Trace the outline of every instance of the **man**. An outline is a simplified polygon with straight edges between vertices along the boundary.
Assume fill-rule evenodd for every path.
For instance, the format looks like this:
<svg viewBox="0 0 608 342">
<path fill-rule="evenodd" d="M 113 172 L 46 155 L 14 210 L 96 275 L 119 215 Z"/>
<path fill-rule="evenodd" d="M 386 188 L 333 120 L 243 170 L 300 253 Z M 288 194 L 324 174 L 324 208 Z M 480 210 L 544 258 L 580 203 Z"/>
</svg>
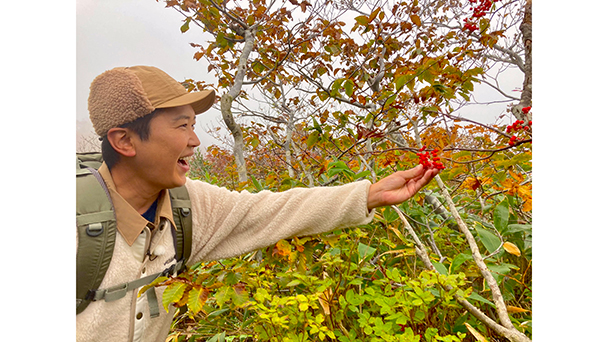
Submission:
<svg viewBox="0 0 608 342">
<path fill-rule="evenodd" d="M 312 234 L 369 223 L 376 207 L 400 203 L 410 198 L 438 173 L 437 169 L 425 169 L 420 166 L 410 170 L 397 172 L 373 184 L 367 180 L 334 187 L 298 188 L 278 193 L 263 191 L 259 193 L 235 192 L 185 177 L 190 168 L 188 161 L 200 143 L 193 129 L 197 115 L 209 109 L 215 100 L 215 92 L 209 91 L 188 93 L 182 85 L 156 67 L 136 66 L 125 68 L 116 68 L 102 73 L 91 84 L 89 103 L 90 118 L 96 131 L 102 138 L 102 152 L 105 161 L 99 170 L 113 203 L 118 232 L 110 265 L 99 288 L 105 289 L 161 272 L 176 263 L 172 230 L 175 229 L 168 190 L 185 184 L 192 204 L 192 253 L 186 265 L 192 265 L 202 260 L 208 261 L 232 257 L 271 245 L 284 238 Z M 117 300 L 100 300 L 92 302 L 77 317 L 77 341 L 165 341 L 175 309 L 151 313 L 155 304 L 148 296 L 137 296 L 138 289 L 133 289 Z M 157 298 L 161 298 L 163 288 L 154 289 Z"/>
</svg>

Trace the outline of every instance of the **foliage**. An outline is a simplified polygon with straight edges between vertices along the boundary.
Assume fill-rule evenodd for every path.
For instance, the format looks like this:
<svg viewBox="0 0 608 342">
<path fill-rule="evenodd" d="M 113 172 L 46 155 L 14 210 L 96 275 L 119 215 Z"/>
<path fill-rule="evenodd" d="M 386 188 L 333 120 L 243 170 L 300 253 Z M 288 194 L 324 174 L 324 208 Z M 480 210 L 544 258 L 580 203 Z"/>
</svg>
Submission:
<svg viewBox="0 0 608 342">
<path fill-rule="evenodd" d="M 424 1 L 372 3 L 347 1 L 274 3 L 256 0 L 250 2 L 178 1 L 166 1 L 186 16 L 182 32 L 196 24 L 213 37 L 207 46 L 195 44 L 195 59 L 205 59 L 218 78 L 218 89 L 227 89 L 237 82 L 238 70 L 244 70 L 251 89 L 242 91 L 235 103 L 242 132 L 248 181 L 243 181 L 232 151 L 215 145 L 197 153 L 189 176 L 235 190 L 257 192 L 262 190 L 285 191 L 295 187 L 331 186 L 367 179 L 374 181 L 395 171 L 408 169 L 430 158 L 425 149 L 445 167 L 440 176 L 412 199 L 396 208 L 377 208 L 375 221 L 365 226 L 308 237 L 281 241 L 265 249 L 237 258 L 201 264 L 179 278 L 161 279 L 155 285 L 167 285 L 162 305 L 188 306 L 188 314 L 178 316 L 169 340 L 293 341 L 320 340 L 357 341 L 416 341 L 515 340 L 487 321 L 505 323 L 500 316 L 503 306 L 514 329 L 531 336 L 532 269 L 531 104 L 506 94 L 508 105 L 503 117 L 511 117 L 513 123 L 482 124 L 456 115 L 458 108 L 471 102 L 475 84 L 484 83 L 495 60 L 510 61 L 524 72 L 521 53 L 505 32 L 517 28 L 524 14 L 524 2 L 474 1 Z M 245 69 L 240 69 L 246 37 L 255 37 Z M 486 321 L 462 304 L 465 299 L 488 317 Z M 190 91 L 211 86 L 190 80 Z M 481 255 L 479 259 L 465 232 L 472 235 Z M 480 262 L 490 271 L 486 276 Z M 499 52 L 511 57 L 497 58 Z"/>
<path fill-rule="evenodd" d="M 442 217 L 424 199 L 424 193 L 400 206 L 415 227 L 419 237 L 438 249 L 430 254 L 437 273 L 426 270 L 414 251 L 414 244 L 407 235 L 394 210 L 386 208 L 377 209 L 376 218 L 370 225 L 316 236 L 281 241 L 266 249 L 238 258 L 200 265 L 184 278 L 185 283 L 193 283 L 191 290 L 182 292 L 184 296 L 173 296 L 173 302 L 189 302 L 190 316 L 182 318 L 182 329 L 176 329 L 173 336 L 211 337 L 222 331 L 228 336 L 248 336 L 257 340 L 290 341 L 334 339 L 341 341 L 460 341 L 469 331 L 467 324 L 487 338 L 498 336 L 461 308 L 452 296 L 457 293 L 490 312 L 494 306 L 486 283 L 476 267 L 462 234 L 450 227 L 453 220 Z M 525 331 L 531 334 L 531 232 L 529 203 L 531 194 L 527 185 L 521 185 L 524 172 L 530 169 L 530 152 L 522 147 L 520 151 L 508 150 L 495 153 L 494 158 L 481 164 L 473 171 L 463 162 L 480 159 L 476 153 L 462 151 L 451 155 L 441 178 L 452 185 L 454 198 L 464 219 L 472 228 L 486 258 L 486 263 L 500 286 L 513 321 Z M 245 188 L 253 192 L 265 189 L 281 191 L 294 186 L 302 186 L 301 182 L 269 172 L 263 177 L 263 165 L 258 177 L 253 176 Z M 366 171 L 356 163 L 332 162 L 318 178 L 327 179 L 338 176 L 337 183 L 354 181 Z M 380 154 L 376 164 L 382 164 L 386 158 L 398 169 L 409 168 L 417 162 L 416 152 Z M 212 147 L 207 156 L 198 160 L 209 167 L 216 164 L 218 156 Z M 230 184 L 236 176 L 227 174 L 224 179 L 206 179 L 217 184 Z M 426 192 L 442 199 L 435 184 L 429 184 Z M 391 167 L 375 170 L 380 177 L 392 171 Z M 191 300 L 204 290 L 205 295 L 199 302 Z M 447 292 L 440 284 L 453 286 L 453 290 Z"/>
</svg>

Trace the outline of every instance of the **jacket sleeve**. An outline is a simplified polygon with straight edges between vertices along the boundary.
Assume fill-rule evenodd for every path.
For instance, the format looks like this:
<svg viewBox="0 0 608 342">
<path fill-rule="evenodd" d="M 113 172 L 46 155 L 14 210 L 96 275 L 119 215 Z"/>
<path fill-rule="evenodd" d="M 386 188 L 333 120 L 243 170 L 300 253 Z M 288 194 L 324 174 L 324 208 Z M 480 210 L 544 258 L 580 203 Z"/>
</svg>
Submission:
<svg viewBox="0 0 608 342">
<path fill-rule="evenodd" d="M 193 225 L 192 252 L 188 266 L 202 260 L 208 261 L 234 257 L 273 244 L 282 239 L 291 237 L 316 234 L 336 229 L 366 224 L 372 221 L 374 212 L 367 209 L 367 200 L 370 182 L 365 180 L 344 185 L 331 187 L 297 188 L 282 192 L 263 191 L 253 194 L 246 191 L 239 192 L 227 190 L 201 181 L 188 179 L 186 184 L 192 204 Z"/>
</svg>

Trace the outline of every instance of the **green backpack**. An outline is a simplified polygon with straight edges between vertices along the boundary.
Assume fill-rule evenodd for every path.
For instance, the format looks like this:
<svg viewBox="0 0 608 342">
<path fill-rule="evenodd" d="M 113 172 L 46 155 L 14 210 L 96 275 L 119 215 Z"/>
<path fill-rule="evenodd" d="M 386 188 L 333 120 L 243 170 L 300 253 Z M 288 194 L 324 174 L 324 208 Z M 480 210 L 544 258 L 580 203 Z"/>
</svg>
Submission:
<svg viewBox="0 0 608 342">
<path fill-rule="evenodd" d="M 107 289 L 99 289 L 112 257 L 116 235 L 116 219 L 109 192 L 103 180 L 97 170 L 103 162 L 101 153 L 77 153 L 76 181 L 77 185 L 77 201 L 76 215 L 78 234 L 77 267 L 77 284 L 76 295 L 77 314 L 83 311 L 91 301 L 103 300 L 110 301 L 122 298 L 129 291 L 148 284 L 158 277 L 164 275 L 171 275 L 176 271 L 181 272 L 186 268 L 185 264 L 191 254 L 192 232 L 192 225 L 191 206 L 189 196 L 185 186 L 169 190 L 176 230 L 172 230 L 176 254 L 177 263 L 160 273 L 141 278 L 131 282 L 117 285 Z M 154 290 L 150 289 L 146 292 L 150 306 L 150 313 L 153 318 L 159 316 L 158 303 Z"/>
</svg>

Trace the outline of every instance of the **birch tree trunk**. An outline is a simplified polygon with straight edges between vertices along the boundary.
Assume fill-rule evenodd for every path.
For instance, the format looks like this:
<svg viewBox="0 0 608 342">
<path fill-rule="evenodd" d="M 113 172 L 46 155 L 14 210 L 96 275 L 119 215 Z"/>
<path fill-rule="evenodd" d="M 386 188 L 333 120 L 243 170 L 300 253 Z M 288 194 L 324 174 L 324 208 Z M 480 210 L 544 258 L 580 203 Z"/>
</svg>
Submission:
<svg viewBox="0 0 608 342">
<path fill-rule="evenodd" d="M 234 79 L 234 83 L 227 93 L 221 96 L 221 113 L 224 121 L 230 131 L 234 141 L 233 153 L 235 158 L 236 165 L 239 178 L 239 182 L 247 181 L 248 177 L 244 156 L 244 144 L 242 131 L 239 125 L 235 122 L 232 110 L 232 103 L 239 95 L 242 88 L 246 72 L 247 62 L 250 54 L 253 49 L 255 40 L 255 34 L 257 30 L 257 26 L 253 26 L 245 30 L 245 43 L 239 61 L 237 72 Z"/>
<path fill-rule="evenodd" d="M 524 63 L 524 79 L 520 103 L 513 108 L 513 114 L 520 120 L 529 121 L 533 119 L 531 113 L 523 113 L 522 108 L 532 106 L 532 0 L 527 0 L 524 10 L 524 16 L 520 28 L 522 35 L 522 39 L 524 47 L 525 62 Z"/>
</svg>

